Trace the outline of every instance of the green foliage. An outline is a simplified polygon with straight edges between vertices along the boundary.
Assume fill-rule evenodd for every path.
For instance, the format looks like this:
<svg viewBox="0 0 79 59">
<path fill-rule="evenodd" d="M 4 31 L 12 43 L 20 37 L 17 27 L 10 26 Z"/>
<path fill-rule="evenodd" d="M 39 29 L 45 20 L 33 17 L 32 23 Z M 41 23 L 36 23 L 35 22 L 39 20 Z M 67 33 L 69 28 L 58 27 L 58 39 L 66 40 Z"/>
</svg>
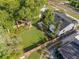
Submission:
<svg viewBox="0 0 79 59">
<path fill-rule="evenodd" d="M 27 14 L 28 15 L 27 18 L 30 18 L 34 23 L 36 21 L 39 19 L 38 16 L 40 12 L 40 10 L 44 4 L 47 4 L 47 0 L 27 0 L 25 1 L 25 5 L 27 7 L 26 10 L 27 10 Z M 29 14 L 29 15 L 28 14 Z"/>
<path fill-rule="evenodd" d="M 0 43 L 0 59 L 8 59 L 8 55 L 6 55 L 7 51 L 6 48 L 7 50 L 6 45 Z"/>
<path fill-rule="evenodd" d="M 74 0 L 67 0 L 70 1 L 70 5 L 75 6 L 73 7 L 79 8 L 79 2 Z"/>
<path fill-rule="evenodd" d="M 6 38 L 3 37 L 5 33 L 6 32 L 2 29 L 4 28 L 0 26 L 0 59 L 8 59 L 7 56 L 8 58 L 7 47 L 6 49 L 6 44 L 4 39 Z"/>
<path fill-rule="evenodd" d="M 0 32 L 0 59 L 10 59 L 10 55 L 13 53 L 16 53 L 17 49 L 16 45 L 18 45 L 20 40 L 14 35 L 15 33 L 14 34 L 15 30 L 13 27 L 15 23 L 16 20 L 19 20 L 24 18 L 25 17 L 26 17 L 32 21 L 33 23 L 39 20 L 38 16 L 40 12 L 40 10 L 44 4 L 47 4 L 47 0 L 0 0 L 0 27 L 1 25 Z"/>
<path fill-rule="evenodd" d="M 3 13 L 3 15 L 2 14 L 0 14 L 1 17 L 5 16 L 5 19 L 8 19 L 8 20 L 12 21 L 13 24 L 13 20 L 15 22 L 16 20 L 22 19 L 22 18 L 27 17 L 28 19 L 32 20 L 32 22 L 36 22 L 38 20 L 38 16 L 40 12 L 40 9 L 44 4 L 47 4 L 47 0 L 0 0 L 0 10 L 2 10 L 0 12 Z M 6 18 L 6 16 L 5 15 L 7 15 L 8 17 Z M 0 19 L 0 20 L 3 20 L 4 21 L 4 19 Z M 4 13 L 3 12 L 4 12 Z M 7 13 L 7 14 L 6 14 Z M 1 16 L 2 15 L 2 16 Z"/>
<path fill-rule="evenodd" d="M 8 17 L 9 14 L 4 10 L 0 10 L 0 22 L 5 22 L 5 20 L 7 20 L 9 16 Z"/>
<path fill-rule="evenodd" d="M 9 35 L 9 33 L 6 32 L 6 29 L 4 29 L 2 26 L 0 26 L 0 59 L 10 59 L 10 57 L 12 54 L 17 54 L 18 52 L 17 52 L 18 50 L 17 50 L 17 46 L 20 43 L 20 39 L 18 39 L 16 36 L 12 36 L 12 37 Z M 17 52 L 17 53 L 16 53 Z"/>
<path fill-rule="evenodd" d="M 5 7 L 6 10 L 8 10 L 8 12 L 12 12 L 17 9 L 19 8 L 20 4 L 19 5 L 19 0 L 0 0 L 0 6 Z"/>
<path fill-rule="evenodd" d="M 54 19 L 52 11 L 52 9 L 48 9 L 47 13 L 46 11 L 45 14 L 45 19 L 43 19 L 45 24 L 47 27 L 47 29 L 49 25 L 54 23 Z"/>
</svg>

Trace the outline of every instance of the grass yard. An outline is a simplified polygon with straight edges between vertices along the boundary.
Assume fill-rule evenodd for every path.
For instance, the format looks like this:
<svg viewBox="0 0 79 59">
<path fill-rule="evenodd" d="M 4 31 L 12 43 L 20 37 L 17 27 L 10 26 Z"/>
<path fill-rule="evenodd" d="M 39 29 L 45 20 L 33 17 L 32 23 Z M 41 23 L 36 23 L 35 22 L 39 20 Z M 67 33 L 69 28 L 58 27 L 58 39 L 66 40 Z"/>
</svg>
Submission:
<svg viewBox="0 0 79 59">
<path fill-rule="evenodd" d="M 42 49 L 37 51 L 33 53 L 32 52 L 32 56 L 31 54 L 28 59 L 40 59 L 41 55 L 44 51 L 46 49 Z"/>
<path fill-rule="evenodd" d="M 28 59 L 40 59 L 40 54 L 38 52 L 34 52 Z"/>
<path fill-rule="evenodd" d="M 42 32 L 33 26 L 30 30 L 29 28 L 29 30 L 23 27 L 19 29 L 21 30 L 18 31 L 18 36 L 21 38 L 22 42 L 22 43 L 17 46 L 20 50 L 16 51 L 20 54 L 13 56 L 13 59 L 20 59 L 17 57 L 21 57 L 22 54 L 23 56 L 24 51 L 23 53 L 23 49 L 32 45 L 35 43 L 36 43 L 42 39 L 40 38 L 44 38 L 45 37 L 43 32 Z M 36 52 L 30 56 L 29 59 L 38 59 L 40 56 L 41 55 L 37 52 Z"/>
<path fill-rule="evenodd" d="M 22 41 L 23 42 L 16 47 L 19 47 L 20 50 L 18 51 L 20 55 L 15 55 L 14 58 L 16 59 L 22 55 L 23 55 L 24 51 L 23 53 L 23 49 L 32 45 L 35 43 L 36 43 L 42 39 L 40 38 L 45 38 L 44 33 L 33 26 L 30 30 L 27 29 L 22 27 L 21 29 L 20 27 L 20 31 L 19 29 L 18 34 Z M 38 59 L 40 56 L 41 55 L 37 52 L 36 52 L 30 56 L 29 59 Z"/>
<path fill-rule="evenodd" d="M 32 28 L 28 30 L 29 29 L 23 28 L 22 27 L 20 34 L 19 32 L 19 36 L 20 36 L 22 40 L 22 44 L 24 48 L 29 46 L 39 41 L 40 40 L 42 40 L 40 39 L 45 37 L 43 32 L 42 32 L 36 28 L 34 27 L 32 27 Z"/>
</svg>

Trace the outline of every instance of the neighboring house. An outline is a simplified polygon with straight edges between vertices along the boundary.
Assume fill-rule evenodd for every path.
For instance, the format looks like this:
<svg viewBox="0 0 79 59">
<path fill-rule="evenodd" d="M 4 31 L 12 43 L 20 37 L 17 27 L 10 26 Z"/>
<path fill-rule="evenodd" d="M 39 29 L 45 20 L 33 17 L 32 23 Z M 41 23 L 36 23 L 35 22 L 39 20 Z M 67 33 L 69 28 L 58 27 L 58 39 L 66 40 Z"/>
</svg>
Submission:
<svg viewBox="0 0 79 59">
<path fill-rule="evenodd" d="M 61 12 L 55 11 L 54 16 L 55 14 L 55 22 L 58 24 L 60 24 L 60 28 L 58 33 L 57 34 L 59 37 L 62 33 L 63 34 L 71 30 L 72 30 L 76 23 L 78 23 L 78 21 L 76 21 L 73 19 L 69 17 L 63 13 Z"/>
<path fill-rule="evenodd" d="M 79 40 L 74 40 L 74 41 L 64 46 L 63 46 L 60 48 L 58 50 L 63 57 L 65 59 L 79 59 Z"/>
<path fill-rule="evenodd" d="M 52 59 L 64 59 L 62 55 L 59 53 L 58 49 L 54 48 L 56 47 L 50 47 L 52 48 L 48 49 L 50 54 L 49 53 L 49 58 Z"/>
<path fill-rule="evenodd" d="M 58 36 L 62 35 L 69 31 L 72 31 L 74 28 L 75 25 L 76 24 L 72 23 L 70 24 L 63 29 L 58 33 Z"/>
<path fill-rule="evenodd" d="M 54 57 L 53 59 L 79 59 L 79 31 L 77 30 L 73 30 L 75 31 L 69 32 L 74 28 L 74 24 L 79 23 L 77 21 L 73 21 L 74 19 L 68 17 L 64 14 L 59 12 L 56 12 L 55 15 L 55 20 L 57 24 L 61 22 L 60 21 L 62 22 L 61 29 L 60 27 L 59 35 L 63 33 L 66 33 L 66 35 L 64 36 L 60 36 L 60 37 L 57 42 L 61 42 L 53 46 L 54 42 L 52 45 L 51 43 L 51 47 L 48 47 L 48 49 L 50 53 L 52 56 L 51 58 L 51 55 L 50 57 L 49 55 L 50 59 L 52 59 L 52 57 Z M 65 32 L 67 31 L 68 33 Z M 57 45 L 58 45 L 58 46 L 57 47 Z"/>
<path fill-rule="evenodd" d="M 62 42 L 60 44 L 61 46 L 57 48 L 56 46 L 50 46 L 52 47 L 48 49 L 50 53 L 54 58 L 53 59 L 75 59 L 79 59 L 79 31 L 77 32 L 76 32 L 67 36 L 68 37 L 64 37 L 58 40 Z M 48 56 L 51 58 L 49 59 L 52 59 L 51 57 L 52 56 Z"/>
</svg>

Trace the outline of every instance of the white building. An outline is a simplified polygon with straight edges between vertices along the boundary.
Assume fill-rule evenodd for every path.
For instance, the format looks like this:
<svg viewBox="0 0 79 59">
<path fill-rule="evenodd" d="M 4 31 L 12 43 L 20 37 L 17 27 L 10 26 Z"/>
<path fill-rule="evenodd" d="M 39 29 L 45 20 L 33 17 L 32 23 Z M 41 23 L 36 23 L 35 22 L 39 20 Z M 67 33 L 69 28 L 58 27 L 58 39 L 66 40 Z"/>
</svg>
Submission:
<svg viewBox="0 0 79 59">
<path fill-rule="evenodd" d="M 70 24 L 58 33 L 58 37 L 59 36 L 73 29 L 75 25 L 75 24 L 72 23 Z"/>
</svg>

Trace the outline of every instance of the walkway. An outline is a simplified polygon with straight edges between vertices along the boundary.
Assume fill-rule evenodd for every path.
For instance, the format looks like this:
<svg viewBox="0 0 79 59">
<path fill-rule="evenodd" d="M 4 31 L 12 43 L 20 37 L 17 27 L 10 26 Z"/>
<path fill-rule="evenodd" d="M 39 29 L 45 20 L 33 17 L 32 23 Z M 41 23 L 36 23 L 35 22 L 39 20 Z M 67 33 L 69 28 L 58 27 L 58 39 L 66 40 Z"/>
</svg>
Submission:
<svg viewBox="0 0 79 59">
<path fill-rule="evenodd" d="M 32 50 L 29 51 L 24 53 L 24 55 L 28 57 L 34 52 L 45 47 L 50 43 L 53 43 L 58 39 L 56 38 L 43 44 L 37 47 L 32 49 Z"/>
</svg>

